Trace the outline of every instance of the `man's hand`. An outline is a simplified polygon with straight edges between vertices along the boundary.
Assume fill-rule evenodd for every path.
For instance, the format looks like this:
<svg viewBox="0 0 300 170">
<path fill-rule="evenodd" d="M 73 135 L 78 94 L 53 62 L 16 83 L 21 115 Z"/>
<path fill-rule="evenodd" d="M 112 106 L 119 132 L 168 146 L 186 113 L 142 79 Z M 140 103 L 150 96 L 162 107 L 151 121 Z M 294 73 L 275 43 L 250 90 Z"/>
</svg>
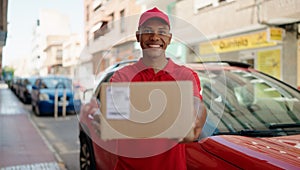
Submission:
<svg viewBox="0 0 300 170">
<path fill-rule="evenodd" d="M 193 128 L 192 131 L 193 134 L 188 136 L 181 140 L 181 143 L 190 142 L 192 142 L 198 139 L 202 131 L 202 129 L 206 120 L 207 114 L 205 106 L 203 102 L 198 98 L 194 97 L 194 111 L 195 119 L 194 123 L 192 127 Z"/>
</svg>

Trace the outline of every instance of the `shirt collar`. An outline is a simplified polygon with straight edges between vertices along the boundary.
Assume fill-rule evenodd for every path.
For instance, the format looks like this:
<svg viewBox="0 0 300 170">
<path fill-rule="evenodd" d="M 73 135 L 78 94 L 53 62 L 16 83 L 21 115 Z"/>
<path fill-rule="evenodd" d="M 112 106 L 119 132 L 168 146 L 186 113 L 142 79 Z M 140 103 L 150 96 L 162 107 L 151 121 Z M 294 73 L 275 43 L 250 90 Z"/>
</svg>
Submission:
<svg viewBox="0 0 300 170">
<path fill-rule="evenodd" d="M 172 73 L 174 69 L 175 63 L 169 58 L 167 58 L 168 62 L 164 68 L 161 70 L 168 72 L 168 73 Z M 142 58 L 141 57 L 137 63 L 137 66 L 140 71 L 149 69 L 153 69 L 152 68 L 147 66 L 142 62 Z"/>
</svg>

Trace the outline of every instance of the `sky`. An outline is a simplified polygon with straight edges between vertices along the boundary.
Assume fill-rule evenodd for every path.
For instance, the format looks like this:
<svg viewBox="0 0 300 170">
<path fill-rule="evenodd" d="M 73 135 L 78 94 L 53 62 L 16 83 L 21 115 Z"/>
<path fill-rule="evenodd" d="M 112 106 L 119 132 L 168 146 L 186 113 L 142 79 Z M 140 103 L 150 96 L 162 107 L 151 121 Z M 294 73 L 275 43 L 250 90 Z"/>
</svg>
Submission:
<svg viewBox="0 0 300 170">
<path fill-rule="evenodd" d="M 10 65 L 18 60 L 29 56 L 31 49 L 31 42 L 34 25 L 35 25 L 39 15 L 39 10 L 44 9 L 53 9 L 59 11 L 59 12 L 68 16 L 70 20 L 71 29 L 72 33 L 76 33 L 83 34 L 84 23 L 83 18 L 84 14 L 83 7 L 83 0 L 8 0 L 8 11 L 7 15 L 8 25 L 8 33 L 7 37 L 6 44 L 3 50 L 3 66 Z"/>
</svg>

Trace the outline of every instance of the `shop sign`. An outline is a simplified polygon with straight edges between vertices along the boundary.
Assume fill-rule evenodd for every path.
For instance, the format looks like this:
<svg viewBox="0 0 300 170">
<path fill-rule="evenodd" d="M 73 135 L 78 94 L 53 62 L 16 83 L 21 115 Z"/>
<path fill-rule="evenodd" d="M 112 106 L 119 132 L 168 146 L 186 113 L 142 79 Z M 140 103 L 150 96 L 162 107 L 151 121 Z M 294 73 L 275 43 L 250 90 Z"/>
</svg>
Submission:
<svg viewBox="0 0 300 170">
<path fill-rule="evenodd" d="M 200 44 L 199 49 L 200 55 L 210 54 L 217 53 L 222 53 L 234 51 L 238 51 L 248 49 L 258 48 L 270 46 L 274 46 L 278 43 L 275 41 L 268 41 L 268 37 L 276 38 L 274 33 L 274 37 L 270 36 L 267 35 L 267 31 L 260 31 L 262 32 L 258 32 L 239 36 L 230 37 L 226 38 L 203 43 Z"/>
<path fill-rule="evenodd" d="M 273 50 L 269 50 L 261 51 L 257 52 L 257 62 L 256 69 L 272 76 L 278 78 L 276 79 L 281 79 L 281 50 L 279 49 L 275 49 Z"/>
<path fill-rule="evenodd" d="M 285 30 L 281 28 L 271 27 L 267 29 L 267 41 L 271 42 L 273 41 L 277 42 L 281 42 L 283 39 L 285 35 Z"/>
</svg>

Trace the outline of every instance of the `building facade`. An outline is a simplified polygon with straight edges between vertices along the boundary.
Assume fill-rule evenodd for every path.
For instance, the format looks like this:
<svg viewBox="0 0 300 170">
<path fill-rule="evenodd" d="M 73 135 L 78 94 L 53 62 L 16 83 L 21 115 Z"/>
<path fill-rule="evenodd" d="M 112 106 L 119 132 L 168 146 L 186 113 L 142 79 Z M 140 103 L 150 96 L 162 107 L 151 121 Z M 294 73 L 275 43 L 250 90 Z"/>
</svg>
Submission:
<svg viewBox="0 0 300 170">
<path fill-rule="evenodd" d="M 228 60 L 246 62 L 252 64 L 253 67 L 284 81 L 296 87 L 300 85 L 300 49 L 299 44 L 300 1 L 296 0 L 187 0 L 148 1 L 144 0 L 129 1 L 108 0 L 85 0 L 85 41 L 87 45 L 85 61 L 88 67 L 92 67 L 91 74 L 96 74 L 114 62 L 128 58 L 135 58 L 140 57 L 140 50 L 137 44 L 134 43 L 135 39 L 129 32 L 134 33 L 137 27 L 136 23 L 140 14 L 144 11 L 155 6 L 169 14 L 171 22 L 171 31 L 173 34 L 173 40 L 167 50 L 167 55 L 178 62 L 190 62 L 210 60 Z M 122 16 L 126 17 L 136 14 L 132 22 L 126 21 L 126 29 L 122 34 L 118 34 L 122 29 Z M 120 23 L 116 24 L 119 18 Z"/>
<path fill-rule="evenodd" d="M 125 0 L 121 1 L 117 0 L 85 0 L 84 4 L 85 14 L 85 31 L 86 55 L 81 55 L 82 66 L 86 68 L 90 73 L 96 75 L 98 74 L 111 64 L 115 62 L 127 59 L 138 58 L 139 54 L 135 41 L 135 34 L 137 23 L 137 15 L 141 10 L 139 5 L 137 5 L 135 0 Z"/>
<path fill-rule="evenodd" d="M 295 87 L 300 86 L 300 63 L 299 44 L 300 1 L 296 0 L 246 0 L 181 0 L 176 3 L 174 16 L 175 15 L 189 21 L 189 24 L 196 28 L 204 36 L 197 38 L 193 37 L 191 42 L 193 49 L 197 57 L 191 57 L 189 61 L 212 60 L 229 60 L 246 62 L 252 64 L 254 68 L 278 78 L 290 84 Z"/>
<path fill-rule="evenodd" d="M 33 64 L 35 67 L 32 68 L 32 74 L 37 75 L 46 75 L 50 73 L 49 63 L 46 62 L 52 59 L 46 58 L 51 56 L 47 55 L 45 49 L 52 45 L 47 43 L 51 43 L 53 44 L 54 43 L 47 40 L 52 39 L 53 39 L 53 37 L 64 36 L 62 37 L 70 36 L 71 32 L 69 18 L 66 16 L 55 10 L 49 9 L 42 9 L 39 13 L 39 17 L 33 30 L 32 40 L 31 42 L 32 46 L 31 51 L 31 55 L 30 59 Z M 60 41 L 61 45 L 61 49 L 62 47 L 62 43 L 64 43 Z M 62 64 L 62 59 L 60 59 L 61 61 L 61 66 Z M 48 38 L 50 37 L 52 36 L 52 38 Z M 62 57 L 62 53 L 61 51 L 61 55 Z"/>
<path fill-rule="evenodd" d="M 158 1 L 132 0 L 85 0 L 84 6 L 85 12 L 85 41 L 86 45 L 85 52 L 82 52 L 86 55 L 81 55 L 81 66 L 85 67 L 84 71 L 97 76 L 103 70 L 110 65 L 116 62 L 128 59 L 133 59 L 141 57 L 141 50 L 139 45 L 136 41 L 135 33 L 138 26 L 138 21 L 141 13 L 155 6 L 159 8 L 167 13 L 171 13 L 175 2 L 174 0 Z M 174 55 L 171 51 L 177 51 L 174 53 L 179 53 L 178 46 L 173 43 L 171 47 L 173 49 L 168 53 L 172 56 Z M 176 55 L 178 56 L 182 57 L 182 55 Z"/>
<path fill-rule="evenodd" d="M 58 74 L 67 75 L 67 71 L 63 67 L 63 43 L 68 40 L 69 36 L 57 35 L 48 35 L 46 39 L 46 46 L 44 50 L 44 51 L 46 54 L 46 59 L 44 63 L 44 68 L 45 66 L 48 70 L 47 73 L 50 74 Z"/>
<path fill-rule="evenodd" d="M 78 34 L 71 34 L 68 39 L 69 40 L 64 41 L 62 45 L 63 54 L 62 57 L 62 66 L 64 69 L 66 75 L 70 75 L 71 78 L 74 78 L 75 73 L 75 69 L 77 68 L 80 63 L 80 54 L 82 50 L 83 46 L 82 48 L 83 41 L 82 38 L 83 37 Z"/>
<path fill-rule="evenodd" d="M 7 14 L 8 4 L 8 0 L 0 0 L 0 78 L 2 74 L 2 50 L 6 43 L 7 31 Z"/>
</svg>

